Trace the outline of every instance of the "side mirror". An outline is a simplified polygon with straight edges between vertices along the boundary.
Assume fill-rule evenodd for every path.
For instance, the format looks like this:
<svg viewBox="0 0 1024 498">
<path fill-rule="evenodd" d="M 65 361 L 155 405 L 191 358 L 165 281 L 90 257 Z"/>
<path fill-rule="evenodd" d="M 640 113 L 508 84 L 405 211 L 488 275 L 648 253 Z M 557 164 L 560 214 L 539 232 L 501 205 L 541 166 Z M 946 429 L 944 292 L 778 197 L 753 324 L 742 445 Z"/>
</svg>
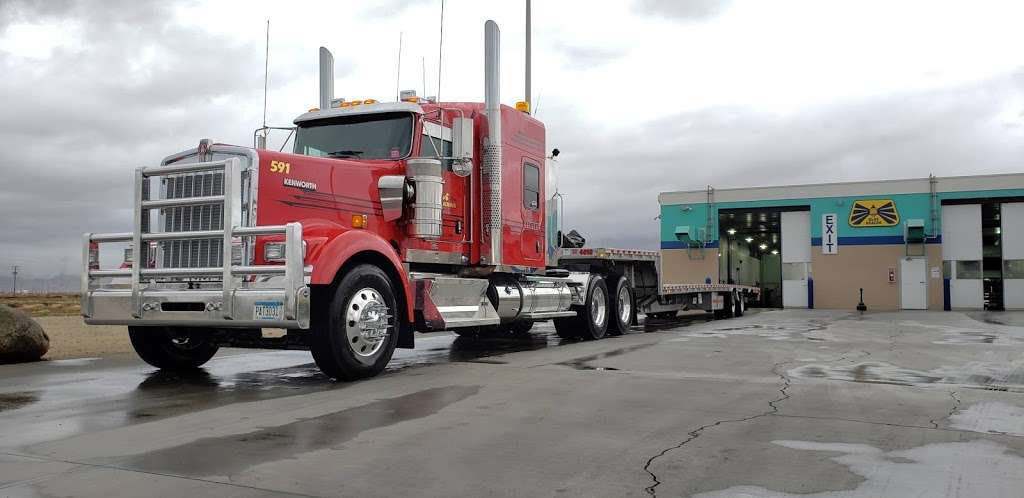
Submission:
<svg viewBox="0 0 1024 498">
<path fill-rule="evenodd" d="M 452 125 L 452 151 L 453 155 L 452 168 L 453 173 L 461 177 L 465 177 L 470 175 L 472 171 L 474 139 L 473 141 L 473 120 L 470 118 L 454 118 Z"/>
</svg>

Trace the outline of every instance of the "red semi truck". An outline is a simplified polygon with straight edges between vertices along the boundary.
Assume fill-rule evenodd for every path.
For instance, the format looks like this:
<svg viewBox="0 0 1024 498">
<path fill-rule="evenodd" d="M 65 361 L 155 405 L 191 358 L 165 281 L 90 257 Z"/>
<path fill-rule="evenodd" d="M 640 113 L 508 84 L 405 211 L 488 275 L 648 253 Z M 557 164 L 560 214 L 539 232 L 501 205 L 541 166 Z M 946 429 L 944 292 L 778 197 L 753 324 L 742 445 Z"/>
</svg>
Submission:
<svg viewBox="0 0 1024 498">
<path fill-rule="evenodd" d="M 220 346 L 309 349 L 322 372 L 334 378 L 350 380 L 374 376 L 384 369 L 396 348 L 413 348 L 415 332 L 450 330 L 463 335 L 486 330 L 525 334 L 536 321 L 553 320 L 559 336 L 592 339 L 625 332 L 639 312 L 669 315 L 680 309 L 702 309 L 719 315 L 740 313 L 759 289 L 734 285 L 664 284 L 659 280 L 658 253 L 653 251 L 561 247 L 560 206 L 544 180 L 548 177 L 544 125 L 527 112 L 499 104 L 499 30 L 490 20 L 485 24 L 486 94 L 485 103 L 433 102 L 409 96 L 397 102 L 347 101 L 333 98 L 333 56 L 321 47 L 320 106 L 296 118 L 292 153 L 200 141 L 196 148 L 166 157 L 159 165 L 135 170 L 134 232 L 83 235 L 82 313 L 87 324 L 127 324 L 133 347 L 144 361 L 163 369 L 196 368 L 210 359 Z M 97 249 L 101 243 L 128 243 L 131 262 L 116 269 L 100 269 Z M 285 336 L 265 337 L 263 328 L 287 329 Z"/>
</svg>

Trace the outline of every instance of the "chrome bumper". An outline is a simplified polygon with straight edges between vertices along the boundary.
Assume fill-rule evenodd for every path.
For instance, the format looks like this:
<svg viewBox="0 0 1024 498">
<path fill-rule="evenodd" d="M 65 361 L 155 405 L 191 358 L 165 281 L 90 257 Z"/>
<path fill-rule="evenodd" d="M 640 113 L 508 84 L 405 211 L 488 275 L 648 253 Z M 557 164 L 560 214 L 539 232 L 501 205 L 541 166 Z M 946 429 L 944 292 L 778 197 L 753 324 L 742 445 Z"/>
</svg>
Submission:
<svg viewBox="0 0 1024 498">
<path fill-rule="evenodd" d="M 239 190 L 239 160 L 234 158 L 213 162 L 136 169 L 134 210 L 136 231 L 131 233 L 87 234 L 83 235 L 83 263 L 81 289 L 81 312 L 87 324 L 174 326 L 235 327 L 309 328 L 310 315 L 310 290 L 306 284 L 301 223 L 274 226 L 240 227 L 233 211 L 237 210 Z M 141 268 L 139 264 L 142 245 L 157 240 L 205 239 L 223 236 L 224 266 L 199 268 Z M 141 233 L 142 217 L 148 215 L 147 210 L 179 205 L 196 205 L 201 204 L 222 204 L 224 229 L 184 232 Z M 224 170 L 224 196 L 147 200 L 143 194 L 147 178 L 163 175 Z M 231 250 L 234 238 L 285 234 L 285 263 L 281 265 L 249 266 L 233 265 Z M 90 253 L 91 246 L 111 242 L 129 242 L 135 255 L 132 267 L 127 269 L 100 269 L 92 267 Z M 199 286 L 213 286 L 217 288 L 188 289 L 191 285 L 180 279 L 206 277 L 220 282 L 200 282 Z"/>
</svg>

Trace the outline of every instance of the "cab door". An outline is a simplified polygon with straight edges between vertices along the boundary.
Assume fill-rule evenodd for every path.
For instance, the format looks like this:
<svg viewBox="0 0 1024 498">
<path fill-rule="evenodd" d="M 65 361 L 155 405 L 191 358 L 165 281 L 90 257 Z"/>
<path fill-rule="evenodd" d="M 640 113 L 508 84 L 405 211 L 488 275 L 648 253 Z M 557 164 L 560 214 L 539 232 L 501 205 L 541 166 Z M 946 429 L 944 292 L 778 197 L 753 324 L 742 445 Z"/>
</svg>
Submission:
<svg viewBox="0 0 1024 498">
<path fill-rule="evenodd" d="M 544 240 L 544 184 L 543 180 L 544 176 L 542 166 L 543 162 L 529 157 L 524 157 L 522 165 L 522 204 L 521 208 L 523 224 L 521 252 L 526 263 L 532 266 L 543 266 L 545 245 Z"/>
</svg>

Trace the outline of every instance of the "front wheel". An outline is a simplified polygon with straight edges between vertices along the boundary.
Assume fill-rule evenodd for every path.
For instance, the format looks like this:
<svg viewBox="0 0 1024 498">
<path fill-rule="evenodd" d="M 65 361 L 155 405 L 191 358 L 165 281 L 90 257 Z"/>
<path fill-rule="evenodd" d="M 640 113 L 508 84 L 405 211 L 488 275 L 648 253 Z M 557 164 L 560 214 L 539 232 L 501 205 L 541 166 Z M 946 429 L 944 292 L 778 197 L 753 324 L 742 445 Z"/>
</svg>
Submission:
<svg viewBox="0 0 1024 498">
<path fill-rule="evenodd" d="M 214 339 L 212 329 L 189 327 L 160 327 L 128 326 L 130 342 L 140 358 L 150 365 L 165 370 L 187 370 L 199 368 L 213 357 L 219 348 Z"/>
<path fill-rule="evenodd" d="M 330 292 L 328 299 L 315 308 L 310 335 L 310 348 L 315 362 L 324 374 L 335 379 L 351 381 L 375 376 L 385 369 L 393 354 L 397 343 L 398 306 L 390 280 L 382 270 L 372 265 L 360 265 L 351 269 Z"/>
</svg>

